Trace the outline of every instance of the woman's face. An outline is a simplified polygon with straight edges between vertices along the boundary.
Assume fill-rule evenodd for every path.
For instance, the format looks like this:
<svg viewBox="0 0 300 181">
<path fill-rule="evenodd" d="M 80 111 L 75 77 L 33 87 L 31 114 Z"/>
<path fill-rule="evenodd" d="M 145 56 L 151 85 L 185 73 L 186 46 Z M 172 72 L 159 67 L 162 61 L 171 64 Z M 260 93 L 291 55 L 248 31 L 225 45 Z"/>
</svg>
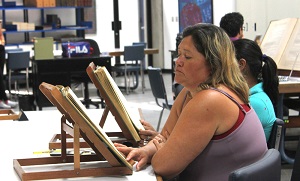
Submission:
<svg viewBox="0 0 300 181">
<path fill-rule="evenodd" d="M 210 68 L 204 56 L 204 55 L 197 51 L 196 47 L 194 45 L 192 40 L 192 36 L 186 36 L 181 42 L 178 48 L 178 57 L 176 61 L 175 68 L 175 81 L 180 84 L 189 89 L 193 89 L 197 88 L 199 84 L 205 81 L 206 81 L 210 74 Z"/>
</svg>

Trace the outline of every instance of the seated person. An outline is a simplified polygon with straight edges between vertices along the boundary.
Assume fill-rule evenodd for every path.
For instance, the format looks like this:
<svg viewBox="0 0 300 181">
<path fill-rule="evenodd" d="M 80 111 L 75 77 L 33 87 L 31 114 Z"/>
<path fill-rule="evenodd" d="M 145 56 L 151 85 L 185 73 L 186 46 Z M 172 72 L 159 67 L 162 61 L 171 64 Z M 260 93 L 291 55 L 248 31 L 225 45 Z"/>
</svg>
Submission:
<svg viewBox="0 0 300 181">
<path fill-rule="evenodd" d="M 257 43 L 251 40 L 247 39 L 240 39 L 233 42 L 236 52 L 236 57 L 238 61 L 240 69 L 250 89 L 250 104 L 254 109 L 258 116 L 264 129 L 266 140 L 268 140 L 270 136 L 273 125 L 276 119 L 275 110 L 273 105 L 277 105 L 279 93 L 278 87 L 279 83 L 277 71 L 277 66 L 274 60 L 270 57 L 262 54 L 261 50 Z"/>
<path fill-rule="evenodd" d="M 5 39 L 1 27 L 0 30 L 0 73 L 1 71 L 0 76 L 0 109 L 7 109 L 16 108 L 14 107 L 18 106 L 18 102 L 13 101 L 8 99 L 8 98 L 5 92 L 6 88 L 4 81 L 4 77 L 3 73 L 5 62 Z"/>
<path fill-rule="evenodd" d="M 121 144 L 115 143 L 116 148 L 125 154 L 127 160 L 134 160 L 138 161 L 137 170 L 141 170 L 145 164 L 151 163 L 155 173 L 166 179 L 170 179 L 176 177 L 180 180 L 227 180 L 230 173 L 234 170 L 254 162 L 261 158 L 267 150 L 267 146 L 262 126 L 255 112 L 248 103 L 248 92 L 249 88 L 239 69 L 234 52 L 234 48 L 231 41 L 225 32 L 220 28 L 212 24 L 207 24 L 203 23 L 187 27 L 183 33 L 183 39 L 179 46 L 175 69 L 175 81 L 183 85 L 183 89 L 176 98 L 166 122 L 160 134 L 159 134 L 145 146 L 138 148 L 127 147 Z"/>
<path fill-rule="evenodd" d="M 225 30 L 228 35 L 232 41 L 243 38 L 243 29 L 244 19 L 242 15 L 238 12 L 231 12 L 233 13 L 228 13 L 223 16 L 220 21 L 220 27 Z"/>
</svg>

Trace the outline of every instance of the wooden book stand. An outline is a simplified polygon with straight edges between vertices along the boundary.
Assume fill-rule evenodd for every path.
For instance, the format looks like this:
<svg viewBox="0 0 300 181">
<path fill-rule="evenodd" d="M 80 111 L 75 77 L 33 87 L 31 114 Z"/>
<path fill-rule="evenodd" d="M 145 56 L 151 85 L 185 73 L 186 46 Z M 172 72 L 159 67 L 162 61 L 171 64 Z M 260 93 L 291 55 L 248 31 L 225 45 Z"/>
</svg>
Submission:
<svg viewBox="0 0 300 181">
<path fill-rule="evenodd" d="M 1 110 L 0 111 L 0 120 L 18 120 L 21 116 L 22 113 L 21 112 L 18 114 L 13 111 L 15 110 L 9 109 L 3 109 Z"/>
<path fill-rule="evenodd" d="M 117 142 L 122 143 L 128 146 L 138 146 L 143 145 L 144 141 L 140 139 L 140 136 L 138 139 L 134 139 L 132 133 L 126 125 L 122 118 L 122 117 L 116 107 L 114 106 L 107 93 L 107 90 L 102 86 L 98 80 L 96 75 L 95 75 L 94 71 L 96 68 L 95 64 L 92 61 L 86 69 L 86 71 L 91 80 L 96 87 L 99 91 L 101 96 L 105 101 L 106 106 L 102 115 L 101 119 L 99 123 L 99 124 L 102 129 L 107 118 L 109 111 L 110 111 L 115 118 L 115 119 L 121 130 L 121 132 L 106 132 L 106 134 L 110 137 L 114 137 L 114 142 Z M 58 149 L 62 146 L 60 146 L 60 141 L 63 135 L 59 134 L 55 134 L 51 139 L 49 143 L 49 148 L 50 150 L 54 149 Z M 82 148 L 87 148 L 90 146 L 85 142 L 80 140 L 80 144 Z M 72 141 L 68 141 L 70 142 L 67 142 L 67 148 L 72 148 Z M 68 140 L 69 139 L 73 137 L 72 136 L 67 134 L 66 136 Z M 142 113 L 140 109 L 139 110 L 140 117 L 142 117 Z M 131 131 L 135 131 L 135 134 L 138 135 L 138 133 L 135 129 Z"/>
<path fill-rule="evenodd" d="M 44 157 L 23 159 L 13 159 L 14 168 L 18 175 L 23 180 L 37 180 L 48 179 L 67 178 L 78 177 L 99 176 L 122 175 L 127 175 L 132 174 L 132 162 L 127 164 L 103 141 L 99 137 L 95 132 L 95 129 L 92 129 L 90 125 L 80 114 L 63 96 L 57 87 L 43 82 L 40 86 L 40 90 L 42 91 L 52 104 L 54 104 L 62 114 L 61 123 L 61 156 Z M 38 166 L 50 164 L 59 164 L 59 169 L 62 164 L 66 164 L 68 163 L 73 163 L 74 167 L 73 169 L 65 169 L 54 171 L 26 172 L 24 168 L 26 166 Z M 80 155 L 80 145 L 79 140 L 81 136 L 93 150 L 96 155 Z M 106 161 L 110 166 L 103 167 L 99 167 L 99 162 L 98 167 L 88 168 L 80 168 L 80 163 L 95 163 L 95 161 Z M 74 138 L 73 146 L 74 150 L 74 156 L 66 154 L 67 145 L 66 142 L 66 135 L 69 134 Z"/>
<path fill-rule="evenodd" d="M 124 138 L 133 146 L 138 146 L 141 139 L 139 138 L 138 140 L 134 138 L 131 132 L 122 119 L 121 115 L 117 109 L 113 104 L 108 95 L 107 91 L 99 81 L 95 73 L 96 67 L 95 65 L 92 61 L 86 69 L 86 71 L 91 80 L 95 86 L 99 91 L 101 96 L 105 101 L 106 106 L 100 122 L 100 126 L 103 127 L 108 113 L 110 111 L 115 118 L 115 119 L 122 131 L 123 132 L 120 132 L 106 133 L 110 136 L 116 136 L 120 138 Z M 142 118 L 142 116 L 141 109 L 140 111 L 139 109 L 139 113 Z"/>
</svg>

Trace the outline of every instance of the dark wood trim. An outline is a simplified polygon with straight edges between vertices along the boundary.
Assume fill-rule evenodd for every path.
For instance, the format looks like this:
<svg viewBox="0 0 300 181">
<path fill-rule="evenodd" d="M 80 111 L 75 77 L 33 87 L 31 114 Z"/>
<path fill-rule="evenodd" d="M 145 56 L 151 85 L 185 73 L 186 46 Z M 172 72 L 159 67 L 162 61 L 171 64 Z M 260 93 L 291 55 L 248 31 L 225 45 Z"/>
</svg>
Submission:
<svg viewBox="0 0 300 181">
<path fill-rule="evenodd" d="M 148 48 L 153 48 L 152 33 L 152 13 L 151 11 L 152 7 L 151 0 L 147 0 L 146 3 L 146 16 L 147 32 L 147 40 Z M 148 55 L 148 66 L 153 66 L 153 55 Z"/>
</svg>

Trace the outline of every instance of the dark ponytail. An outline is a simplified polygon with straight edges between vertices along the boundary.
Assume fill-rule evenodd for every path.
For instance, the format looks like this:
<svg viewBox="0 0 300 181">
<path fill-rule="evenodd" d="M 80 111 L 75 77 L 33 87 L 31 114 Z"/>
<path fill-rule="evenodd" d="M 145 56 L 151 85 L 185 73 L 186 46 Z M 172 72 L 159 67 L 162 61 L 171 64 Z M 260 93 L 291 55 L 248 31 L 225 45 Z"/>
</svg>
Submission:
<svg viewBox="0 0 300 181">
<path fill-rule="evenodd" d="M 277 66 L 275 62 L 271 57 L 264 55 L 262 59 L 262 60 L 264 63 L 262 69 L 263 87 L 264 90 L 271 100 L 274 106 L 275 107 L 276 107 L 278 99 L 279 93 L 278 89 L 279 83 L 278 77 Z"/>
<path fill-rule="evenodd" d="M 244 59 L 245 59 L 252 75 L 256 78 L 257 82 L 263 82 L 263 88 L 264 90 L 271 100 L 276 111 L 276 109 L 279 93 L 278 89 L 279 83 L 277 70 L 277 66 L 275 62 L 272 58 L 268 56 L 263 54 L 260 48 L 257 43 L 251 40 L 247 39 L 241 39 L 233 41 L 233 42 L 236 52 L 236 56 L 237 60 Z"/>
</svg>

